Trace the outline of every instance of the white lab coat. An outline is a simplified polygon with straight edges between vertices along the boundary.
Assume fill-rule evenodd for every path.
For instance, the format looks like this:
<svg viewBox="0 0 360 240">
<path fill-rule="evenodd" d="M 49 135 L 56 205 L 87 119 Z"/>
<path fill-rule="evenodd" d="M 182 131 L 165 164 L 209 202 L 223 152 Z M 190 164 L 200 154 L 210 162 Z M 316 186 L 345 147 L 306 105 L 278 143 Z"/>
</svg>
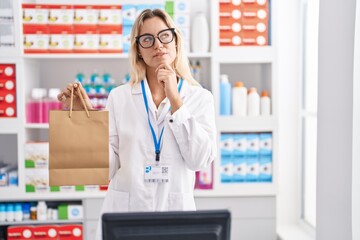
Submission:
<svg viewBox="0 0 360 240">
<path fill-rule="evenodd" d="M 212 94 L 204 88 L 191 85 L 184 79 L 180 94 L 183 104 L 173 115 L 169 110 L 170 104 L 168 100 L 159 118 L 156 120 L 155 106 L 147 81 L 144 81 L 149 108 L 150 120 L 158 139 L 161 130 L 164 125 L 163 139 L 161 145 L 160 164 L 170 165 L 170 179 L 168 183 L 148 183 L 144 181 L 145 163 L 155 163 L 155 149 L 144 102 L 140 83 L 133 86 L 128 84 L 120 86 L 112 90 L 108 98 L 107 108 L 109 112 L 110 158 L 110 182 L 101 212 L 169 211 L 176 210 L 196 210 L 193 194 L 195 179 L 195 171 L 208 167 L 216 156 L 216 133 L 214 103 Z M 101 240 L 101 225 L 99 220 L 97 237 Z"/>
</svg>

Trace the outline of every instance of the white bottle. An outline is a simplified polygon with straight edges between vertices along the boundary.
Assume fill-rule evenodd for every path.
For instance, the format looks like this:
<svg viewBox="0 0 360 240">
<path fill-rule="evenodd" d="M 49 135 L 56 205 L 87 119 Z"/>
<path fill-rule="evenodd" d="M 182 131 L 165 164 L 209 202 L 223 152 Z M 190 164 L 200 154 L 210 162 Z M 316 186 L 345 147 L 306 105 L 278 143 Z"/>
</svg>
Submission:
<svg viewBox="0 0 360 240">
<path fill-rule="evenodd" d="M 19 222 L 22 221 L 23 221 L 23 216 L 22 207 L 20 203 L 16 203 L 15 206 L 14 217 L 15 221 Z"/>
<path fill-rule="evenodd" d="M 243 82 L 236 82 L 235 85 L 232 90 L 232 99 L 233 115 L 240 116 L 246 116 L 247 114 L 247 88 L 245 87 L 244 86 Z"/>
<path fill-rule="evenodd" d="M 210 39 L 209 32 L 209 28 L 207 20 L 205 14 L 202 12 L 197 12 L 192 22 L 191 35 L 191 48 L 192 52 L 196 53 L 203 52 L 201 53 L 208 52 L 209 48 L 209 37 Z"/>
<path fill-rule="evenodd" d="M 263 91 L 261 95 L 260 102 L 260 107 L 261 115 L 264 116 L 270 116 L 271 110 L 271 101 L 267 91 Z"/>
<path fill-rule="evenodd" d="M 47 218 L 47 206 L 45 202 L 46 201 L 39 201 L 37 207 L 37 220 L 41 221 L 45 221 Z"/>
<path fill-rule="evenodd" d="M 0 204 L 0 222 L 5 222 L 6 220 L 6 205 L 4 204 Z"/>
<path fill-rule="evenodd" d="M 248 116 L 259 116 L 260 114 L 260 97 L 258 93 L 256 88 L 250 88 L 248 94 L 248 99 L 247 97 L 248 103 Z"/>
<path fill-rule="evenodd" d="M 13 222 L 14 220 L 14 205 L 9 203 L 8 205 L 7 203 L 6 216 L 6 221 L 9 222 Z"/>
</svg>

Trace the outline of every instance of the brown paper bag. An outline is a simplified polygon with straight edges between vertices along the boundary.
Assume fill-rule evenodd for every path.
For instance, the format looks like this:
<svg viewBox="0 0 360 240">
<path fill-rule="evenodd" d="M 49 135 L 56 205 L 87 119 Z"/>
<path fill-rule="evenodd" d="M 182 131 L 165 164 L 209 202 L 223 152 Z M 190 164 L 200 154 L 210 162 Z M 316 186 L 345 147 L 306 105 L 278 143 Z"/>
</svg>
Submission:
<svg viewBox="0 0 360 240">
<path fill-rule="evenodd" d="M 108 117 L 108 111 L 88 111 L 80 91 L 78 88 L 78 92 L 85 110 L 85 111 L 72 111 L 73 99 L 73 90 L 72 92 L 70 110 L 58 110 L 50 111 L 49 124 L 49 182 L 50 186 L 79 185 L 103 185 L 108 184 L 109 164 L 109 140 Z"/>
</svg>

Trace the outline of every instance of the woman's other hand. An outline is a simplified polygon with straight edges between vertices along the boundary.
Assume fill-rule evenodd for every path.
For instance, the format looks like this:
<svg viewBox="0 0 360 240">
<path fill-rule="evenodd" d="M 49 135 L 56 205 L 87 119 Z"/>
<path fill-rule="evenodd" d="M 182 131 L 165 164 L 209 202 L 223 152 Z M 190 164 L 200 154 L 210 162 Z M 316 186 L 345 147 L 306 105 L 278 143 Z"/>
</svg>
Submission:
<svg viewBox="0 0 360 240">
<path fill-rule="evenodd" d="M 63 107 L 67 109 L 70 108 L 71 98 L 71 91 L 73 87 L 74 89 L 73 110 L 80 110 L 84 109 L 83 105 L 79 96 L 78 89 L 82 92 L 81 93 L 82 97 L 83 95 L 84 101 L 88 109 L 89 110 L 93 109 L 93 107 L 89 98 L 85 90 L 82 85 L 78 82 L 74 82 L 76 83 L 71 83 L 67 84 L 66 88 L 62 90 L 62 92 L 58 94 L 57 98 L 58 98 L 59 101 L 63 103 Z"/>
</svg>

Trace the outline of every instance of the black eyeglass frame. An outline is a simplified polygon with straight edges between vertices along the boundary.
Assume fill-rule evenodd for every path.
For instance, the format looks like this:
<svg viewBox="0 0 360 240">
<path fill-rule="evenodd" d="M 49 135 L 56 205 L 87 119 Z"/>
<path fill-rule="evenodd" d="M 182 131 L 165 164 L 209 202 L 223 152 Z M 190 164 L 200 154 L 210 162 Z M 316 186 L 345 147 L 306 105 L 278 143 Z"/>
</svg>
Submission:
<svg viewBox="0 0 360 240">
<path fill-rule="evenodd" d="M 146 49 L 149 48 L 153 47 L 155 43 L 155 38 L 156 38 L 163 44 L 168 44 L 172 42 L 173 41 L 176 34 L 175 32 L 175 28 L 170 28 L 166 29 L 159 31 L 157 35 L 153 35 L 148 33 L 143 34 L 136 37 L 135 36 L 136 42 L 137 44 L 141 46 L 141 47 Z M 153 41 L 151 46 L 147 47 L 142 46 L 140 42 L 140 38 L 144 36 L 149 36 L 153 37 Z M 162 32 L 169 31 L 169 29 L 172 33 L 172 39 L 168 42 L 163 42 L 159 37 L 159 36 Z"/>
</svg>

